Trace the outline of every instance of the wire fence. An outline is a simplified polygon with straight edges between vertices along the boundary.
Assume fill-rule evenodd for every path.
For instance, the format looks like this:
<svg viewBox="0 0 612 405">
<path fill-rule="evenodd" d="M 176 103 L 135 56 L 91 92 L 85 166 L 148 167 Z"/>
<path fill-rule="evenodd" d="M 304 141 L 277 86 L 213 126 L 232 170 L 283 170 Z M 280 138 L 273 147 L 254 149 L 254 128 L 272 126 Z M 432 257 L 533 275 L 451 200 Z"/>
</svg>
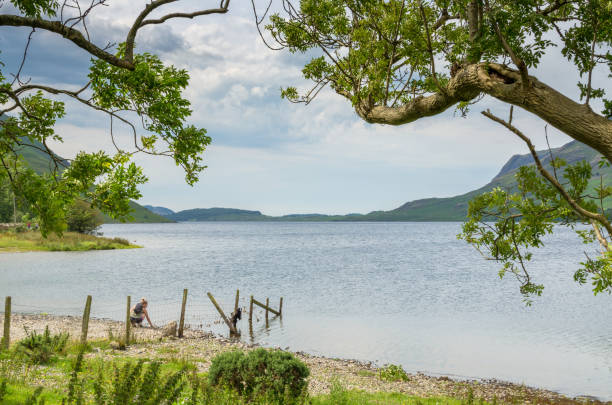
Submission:
<svg viewBox="0 0 612 405">
<path fill-rule="evenodd" d="M 227 334 L 228 328 L 226 322 L 210 300 L 205 296 L 192 296 L 188 294 L 184 314 L 184 325 L 185 329 L 209 332 L 215 334 Z M 23 302 L 17 297 L 12 297 L 12 312 L 16 314 L 23 314 L 67 316 L 82 317 L 85 306 L 85 299 L 79 304 L 71 302 L 63 305 L 51 303 L 38 304 L 34 302 Z M 91 319 L 101 319 L 125 322 L 127 309 L 127 297 L 119 298 L 110 302 L 108 298 L 97 301 L 94 294 L 92 301 L 90 315 Z M 163 326 L 173 321 L 180 322 L 182 307 L 182 296 L 174 300 L 162 300 L 149 303 L 148 312 L 152 322 L 156 326 Z M 238 306 L 242 311 L 241 320 L 237 320 L 238 327 L 244 329 L 248 328 L 252 333 L 255 324 L 256 329 L 265 322 L 265 311 L 255 305 L 252 320 L 253 324 L 249 325 L 250 296 L 240 296 Z M 225 296 L 214 297 L 228 319 L 233 312 L 236 303 L 235 297 Z M 132 298 L 131 303 L 132 307 L 140 300 Z M 271 303 L 270 307 L 277 307 Z"/>
</svg>

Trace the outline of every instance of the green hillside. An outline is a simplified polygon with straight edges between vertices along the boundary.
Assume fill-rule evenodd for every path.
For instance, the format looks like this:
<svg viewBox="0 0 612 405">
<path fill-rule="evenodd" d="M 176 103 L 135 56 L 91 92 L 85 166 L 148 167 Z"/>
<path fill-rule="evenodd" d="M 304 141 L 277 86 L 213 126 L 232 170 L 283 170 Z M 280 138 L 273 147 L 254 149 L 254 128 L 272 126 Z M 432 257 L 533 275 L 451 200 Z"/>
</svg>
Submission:
<svg viewBox="0 0 612 405">
<path fill-rule="evenodd" d="M 124 222 L 131 223 L 172 223 L 176 221 L 168 218 L 154 213 L 134 201 L 130 201 L 129 205 L 132 210 L 130 214 L 134 219 L 126 221 Z M 115 220 L 104 214 L 103 215 L 104 219 L 104 223 L 122 223 L 121 221 Z"/>
<path fill-rule="evenodd" d="M 418 200 L 409 202 L 394 210 L 383 212 L 373 212 L 364 216 L 360 220 L 389 220 L 412 221 L 463 221 L 467 214 L 468 202 L 475 196 L 491 190 L 496 187 L 512 190 L 516 189 L 515 175 L 521 166 L 534 164 L 531 154 L 513 156 L 502 168 L 498 174 L 486 185 L 476 190 L 458 196 L 446 198 L 434 198 Z M 547 169 L 552 172 L 550 164 L 552 157 L 564 159 L 569 165 L 585 159 L 593 167 L 593 177 L 589 185 L 588 191 L 592 191 L 595 186 L 599 184 L 599 175 L 603 176 L 604 184 L 612 184 L 612 168 L 599 169 L 598 164 L 600 156 L 595 150 L 577 141 L 573 141 L 567 144 L 549 151 L 538 151 L 538 155 Z M 604 208 L 611 208 L 610 203 Z"/>
<path fill-rule="evenodd" d="M 181 211 L 167 216 L 166 217 L 175 221 L 258 221 L 267 220 L 272 217 L 263 216 L 260 211 L 252 211 L 228 208 L 209 208 L 207 209 L 193 209 Z"/>
</svg>

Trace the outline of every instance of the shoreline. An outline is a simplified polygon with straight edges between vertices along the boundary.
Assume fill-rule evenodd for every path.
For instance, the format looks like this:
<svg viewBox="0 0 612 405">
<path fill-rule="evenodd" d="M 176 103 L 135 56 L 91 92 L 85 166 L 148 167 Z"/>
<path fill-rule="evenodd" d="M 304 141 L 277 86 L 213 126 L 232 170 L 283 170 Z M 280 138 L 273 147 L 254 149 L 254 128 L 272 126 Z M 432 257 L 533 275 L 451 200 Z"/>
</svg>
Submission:
<svg viewBox="0 0 612 405">
<path fill-rule="evenodd" d="M 380 368 L 372 363 L 355 360 L 341 359 L 312 355 L 304 352 L 284 350 L 293 354 L 307 365 L 311 371 L 308 388 L 311 395 L 327 394 L 335 380 L 348 389 L 362 390 L 368 392 L 395 392 L 422 397 L 439 396 L 443 397 L 466 398 L 471 395 L 475 398 L 504 403 L 575 404 L 612 404 L 588 396 L 571 398 L 553 391 L 492 379 L 461 379 L 457 377 L 427 375 L 423 373 L 408 373 L 408 381 L 383 381 L 377 376 Z M 260 346 L 218 336 L 206 331 L 185 329 L 184 338 L 162 337 L 162 328 L 132 328 L 136 342 L 125 350 L 111 349 L 97 349 L 86 357 L 97 357 L 108 360 L 120 357 L 138 359 L 155 359 L 165 361 L 188 359 L 196 364 L 199 372 L 207 372 L 213 357 L 218 354 L 230 350 L 249 350 Z M 81 330 L 81 317 L 40 314 L 13 313 L 11 319 L 11 340 L 12 344 L 26 336 L 26 330 L 31 331 L 42 332 L 48 324 L 51 333 L 68 332 L 72 339 L 79 338 Z M 124 329 L 124 323 L 108 319 L 90 318 L 88 340 L 92 342 L 106 340 L 110 335 L 119 336 Z M 4 323 L 3 316 L 0 320 L 0 331 Z"/>
<path fill-rule="evenodd" d="M 0 254 L 5 253 L 45 252 L 64 251 L 83 251 L 129 249 L 141 248 L 141 246 L 130 243 L 128 240 L 117 237 L 112 238 L 85 234 L 81 234 L 74 232 L 64 232 L 62 238 L 54 234 L 49 234 L 47 238 L 43 238 L 39 231 L 33 230 L 16 231 L 14 230 L 7 230 L 0 228 Z"/>
</svg>

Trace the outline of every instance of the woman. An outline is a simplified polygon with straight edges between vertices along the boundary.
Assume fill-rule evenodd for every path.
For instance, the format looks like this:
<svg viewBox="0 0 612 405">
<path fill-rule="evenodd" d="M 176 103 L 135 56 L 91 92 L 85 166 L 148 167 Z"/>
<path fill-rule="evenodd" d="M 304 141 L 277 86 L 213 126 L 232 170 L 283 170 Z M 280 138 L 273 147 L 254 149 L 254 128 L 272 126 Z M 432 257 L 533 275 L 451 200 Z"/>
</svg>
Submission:
<svg viewBox="0 0 612 405">
<path fill-rule="evenodd" d="M 145 298 L 141 298 L 140 302 L 139 302 L 134 306 L 131 309 L 130 315 L 130 319 L 132 326 L 137 326 L 142 327 L 142 322 L 145 317 L 152 328 L 155 328 L 150 320 L 147 309 L 148 303 Z"/>
</svg>

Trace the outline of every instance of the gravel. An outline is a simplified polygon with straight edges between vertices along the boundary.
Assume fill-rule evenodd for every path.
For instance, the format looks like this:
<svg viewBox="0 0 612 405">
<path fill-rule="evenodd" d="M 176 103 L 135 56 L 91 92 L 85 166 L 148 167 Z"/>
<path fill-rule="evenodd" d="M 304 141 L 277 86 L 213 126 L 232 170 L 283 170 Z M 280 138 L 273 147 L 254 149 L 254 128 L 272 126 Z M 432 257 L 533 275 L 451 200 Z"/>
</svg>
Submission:
<svg viewBox="0 0 612 405">
<path fill-rule="evenodd" d="M 602 403 L 590 398 L 569 398 L 555 392 L 494 380 L 456 380 L 446 377 L 435 377 L 420 373 L 408 375 L 408 381 L 398 381 L 392 382 L 381 380 L 378 376 L 378 368 L 371 364 L 352 360 L 334 359 L 310 355 L 302 352 L 293 352 L 296 356 L 306 363 L 311 372 L 309 379 L 309 391 L 311 395 L 329 393 L 332 384 L 337 383 L 348 389 L 356 389 L 368 392 L 398 392 L 422 397 L 439 396 L 466 398 L 471 395 L 490 401 L 496 398 L 497 403 L 555 404 Z M 132 328 L 136 343 L 124 350 L 97 350 L 87 355 L 93 358 L 114 359 L 119 356 L 165 360 L 187 360 L 195 364 L 201 372 L 207 371 L 213 357 L 220 353 L 234 349 L 249 350 L 255 347 L 236 340 L 219 337 L 205 332 L 186 329 L 182 339 L 161 337 L 161 329 L 144 328 Z M 70 316 L 35 315 L 13 314 L 11 321 L 11 341 L 14 342 L 26 336 L 26 330 L 42 332 L 47 325 L 52 333 L 67 332 L 76 340 L 81 336 L 81 318 Z M 88 340 L 107 339 L 111 336 L 118 337 L 122 335 L 124 330 L 124 323 L 105 319 L 91 319 L 89 325 Z"/>
</svg>

